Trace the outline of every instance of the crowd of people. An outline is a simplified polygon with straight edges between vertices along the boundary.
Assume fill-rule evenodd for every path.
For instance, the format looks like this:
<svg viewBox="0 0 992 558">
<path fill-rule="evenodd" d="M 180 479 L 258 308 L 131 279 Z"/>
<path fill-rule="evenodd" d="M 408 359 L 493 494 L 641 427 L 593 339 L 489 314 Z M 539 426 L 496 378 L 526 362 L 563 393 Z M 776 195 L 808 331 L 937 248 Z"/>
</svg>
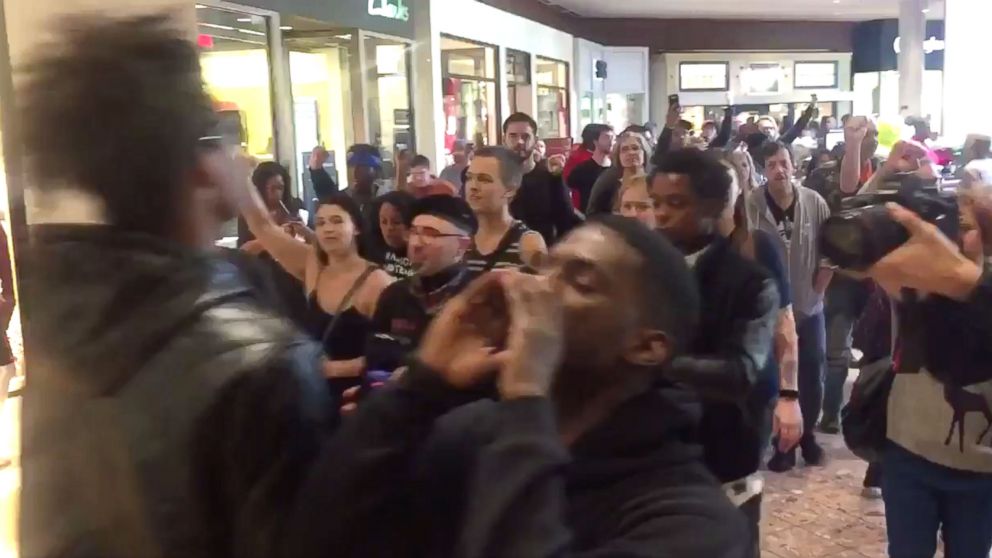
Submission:
<svg viewBox="0 0 992 558">
<path fill-rule="evenodd" d="M 74 20 L 62 30 L 62 48 L 40 50 L 24 80 L 19 111 L 29 170 L 47 207 L 76 206 L 38 218 L 25 264 L 26 344 L 32 359 L 25 411 L 22 545 L 27 556 L 446 556 L 493 557 L 611 556 L 760 557 L 763 469 L 780 472 L 826 460 L 815 431 L 838 431 L 843 387 L 860 321 L 889 319 L 885 295 L 916 288 L 956 305 L 970 339 L 992 340 L 992 279 L 983 258 L 991 204 L 982 184 L 990 149 L 987 137 L 973 145 L 972 184 L 962 195 L 962 213 L 972 216 L 961 251 L 931 224 L 906 209 L 890 209 L 909 241 L 858 276 L 822 258 L 822 226 L 851 194 L 879 191 L 895 175 L 935 176 L 923 146 L 901 141 L 884 162 L 875 161 L 876 133 L 870 118 L 846 118 L 843 158 L 822 163 L 802 185 L 790 145 L 814 116 L 813 106 L 784 134 L 771 116 L 733 131 L 730 116 L 695 133 L 674 102 L 656 144 L 651 127 L 590 125 L 568 157 L 538 154 L 537 123 L 523 112 L 505 118 L 502 146 L 457 145 L 451 164 L 434 177 L 427 157 L 405 153 L 392 192 L 379 191 L 383 163 L 375 146 L 355 145 L 347 153 L 348 184 L 340 189 L 324 169 L 327 151 L 315 148 L 308 168 L 318 200 L 309 206 L 293 197 L 289 174 L 276 163 L 253 164 L 218 134 L 193 45 L 166 18 L 148 17 L 116 21 Z M 932 556 L 939 528 L 949 558 L 986 556 L 992 543 L 992 452 L 972 413 L 992 417 L 983 387 L 955 385 L 926 357 L 918 374 L 895 374 L 888 406 L 889 436 L 870 480 L 883 482 L 892 557 Z M 875 325 L 865 334 L 864 361 L 900 361 L 900 328 Z M 239 250 L 212 247 L 219 225 L 240 215 Z M 870 352 L 886 327 L 888 347 Z"/>
</svg>

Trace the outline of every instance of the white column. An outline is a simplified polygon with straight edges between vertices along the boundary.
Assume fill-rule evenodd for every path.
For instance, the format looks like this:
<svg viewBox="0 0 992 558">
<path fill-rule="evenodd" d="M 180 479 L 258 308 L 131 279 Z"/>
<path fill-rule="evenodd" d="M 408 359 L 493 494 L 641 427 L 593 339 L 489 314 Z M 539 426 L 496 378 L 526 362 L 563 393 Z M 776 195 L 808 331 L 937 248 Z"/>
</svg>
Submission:
<svg viewBox="0 0 992 558">
<path fill-rule="evenodd" d="M 923 11 L 928 5 L 927 0 L 902 0 L 900 4 L 899 25 L 899 50 L 898 59 L 900 116 L 922 115 L 922 96 L 924 63 L 924 48 L 926 20 L 926 15 Z"/>
<path fill-rule="evenodd" d="M 440 34 L 436 29 L 432 4 L 431 0 L 413 0 L 411 10 L 414 14 L 414 25 L 415 41 L 413 49 L 412 88 L 412 102 L 417 152 L 426 156 L 441 169 L 440 162 L 444 152 L 443 137 L 444 124 L 443 99 L 441 87 Z"/>
<path fill-rule="evenodd" d="M 992 19 L 992 2 L 979 0 L 945 0 L 945 46 L 943 99 L 945 136 L 952 140 L 963 141 L 968 133 L 992 134 L 992 110 L 990 106 L 988 93 L 992 84 L 986 73 L 989 32 L 988 24 Z"/>
</svg>

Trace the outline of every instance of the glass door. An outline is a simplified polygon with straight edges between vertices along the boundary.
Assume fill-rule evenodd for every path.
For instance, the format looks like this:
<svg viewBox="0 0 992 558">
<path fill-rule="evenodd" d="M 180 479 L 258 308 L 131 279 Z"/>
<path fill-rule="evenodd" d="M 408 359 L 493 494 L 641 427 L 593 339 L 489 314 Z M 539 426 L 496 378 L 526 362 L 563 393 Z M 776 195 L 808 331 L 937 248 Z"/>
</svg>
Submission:
<svg viewBox="0 0 992 558">
<path fill-rule="evenodd" d="M 353 32 L 345 31 L 286 33 L 285 44 L 289 57 L 297 165 L 300 170 L 299 178 L 306 202 L 313 199 L 314 194 L 308 170 L 310 155 L 315 146 L 323 146 L 330 155 L 324 167 L 342 190 L 347 183 L 346 154 L 348 147 L 354 143 L 354 128 L 351 73 L 357 66 L 357 58 L 351 48 Z"/>
</svg>

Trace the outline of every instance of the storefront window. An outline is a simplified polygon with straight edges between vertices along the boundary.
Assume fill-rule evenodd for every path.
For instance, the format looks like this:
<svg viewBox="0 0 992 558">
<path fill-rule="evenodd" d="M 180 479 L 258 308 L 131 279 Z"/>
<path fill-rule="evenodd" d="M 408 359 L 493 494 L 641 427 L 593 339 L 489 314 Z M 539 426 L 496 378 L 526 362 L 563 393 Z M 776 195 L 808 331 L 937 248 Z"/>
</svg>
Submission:
<svg viewBox="0 0 992 558">
<path fill-rule="evenodd" d="M 567 63 L 555 60 L 537 57 L 536 62 L 537 108 L 538 136 L 544 138 L 568 137 L 570 133 L 569 126 L 569 93 L 568 86 L 569 80 Z"/>
<path fill-rule="evenodd" d="M 510 113 L 521 112 L 528 112 L 529 102 L 531 91 L 531 66 L 530 57 L 528 53 L 507 48 L 506 61 L 506 75 L 508 86 L 508 97 Z"/>
<path fill-rule="evenodd" d="M 271 71 L 268 35 L 269 19 L 263 16 L 201 5 L 197 5 L 198 36 L 197 41 L 201 51 L 200 58 L 202 75 L 207 89 L 222 120 L 223 133 L 242 146 L 246 153 L 261 161 L 275 159 L 275 154 L 271 92 Z M 230 248 L 237 238 L 237 220 L 224 224 L 219 243 Z"/>
<path fill-rule="evenodd" d="M 443 109 L 445 117 L 445 152 L 450 154 L 455 141 L 461 139 L 474 142 L 476 146 L 500 144 L 498 105 L 497 68 L 497 56 L 495 47 L 449 36 L 441 35 Z"/>
<path fill-rule="evenodd" d="M 198 43 L 201 49 L 201 63 L 204 81 L 216 107 L 222 114 L 229 134 L 236 137 L 250 155 L 262 160 L 273 160 L 274 154 L 273 114 L 271 98 L 271 73 L 268 43 L 268 17 L 198 5 L 196 10 L 198 21 Z"/>
<path fill-rule="evenodd" d="M 307 166 L 310 153 L 315 146 L 320 145 L 328 150 L 330 157 L 324 168 L 336 179 L 339 186 L 346 184 L 347 180 L 344 156 L 348 146 L 354 143 L 350 74 L 353 62 L 353 58 L 349 49 L 350 34 L 341 32 L 320 37 L 310 36 L 298 38 L 288 35 L 286 42 L 289 52 L 291 81 L 294 109 L 294 122 L 297 163 L 300 169 L 300 184 L 311 189 L 305 192 L 305 198 L 309 199 L 313 194 Z"/>
<path fill-rule="evenodd" d="M 20 395 L 24 387 L 23 348 L 19 307 L 15 309 L 5 332 L 9 342 L 1 349 L 0 362 L 9 361 L 11 356 L 15 362 L 0 367 L 0 418 L 0 519 L 0 557 L 18 557 L 18 525 L 22 475 L 20 457 L 21 407 L 22 399 Z M 13 254 L 5 171 L 2 154 L 0 149 L 0 216 L 0 223 L 8 240 L 7 245 L 0 247 L 7 251 L 0 255 L 9 257 Z M 11 257 L 11 269 L 16 277 L 16 267 Z M 15 287 L 4 284 L 5 289 Z"/>
<path fill-rule="evenodd" d="M 409 45 L 402 42 L 370 36 L 364 36 L 364 46 L 366 54 L 367 76 L 366 92 L 368 103 L 369 136 L 373 145 L 378 146 L 383 153 L 384 159 L 391 159 L 391 154 L 403 149 L 414 149 L 413 127 L 410 106 L 409 59 Z"/>
<path fill-rule="evenodd" d="M 618 132 L 634 124 L 643 124 L 642 119 L 645 96 L 644 94 L 616 94 L 612 93 L 607 95 L 607 110 L 606 123 L 612 126 Z"/>
</svg>

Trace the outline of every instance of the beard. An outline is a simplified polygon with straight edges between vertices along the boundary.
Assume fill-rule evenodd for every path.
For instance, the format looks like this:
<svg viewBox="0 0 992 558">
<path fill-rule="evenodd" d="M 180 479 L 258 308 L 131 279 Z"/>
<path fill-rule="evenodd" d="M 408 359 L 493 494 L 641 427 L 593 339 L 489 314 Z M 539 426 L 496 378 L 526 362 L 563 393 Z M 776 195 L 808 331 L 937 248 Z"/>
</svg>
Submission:
<svg viewBox="0 0 992 558">
<path fill-rule="evenodd" d="M 529 159 L 533 157 L 535 149 L 534 146 L 530 148 L 511 148 L 511 150 L 516 157 L 518 158 L 518 162 L 522 163 Z"/>
</svg>

